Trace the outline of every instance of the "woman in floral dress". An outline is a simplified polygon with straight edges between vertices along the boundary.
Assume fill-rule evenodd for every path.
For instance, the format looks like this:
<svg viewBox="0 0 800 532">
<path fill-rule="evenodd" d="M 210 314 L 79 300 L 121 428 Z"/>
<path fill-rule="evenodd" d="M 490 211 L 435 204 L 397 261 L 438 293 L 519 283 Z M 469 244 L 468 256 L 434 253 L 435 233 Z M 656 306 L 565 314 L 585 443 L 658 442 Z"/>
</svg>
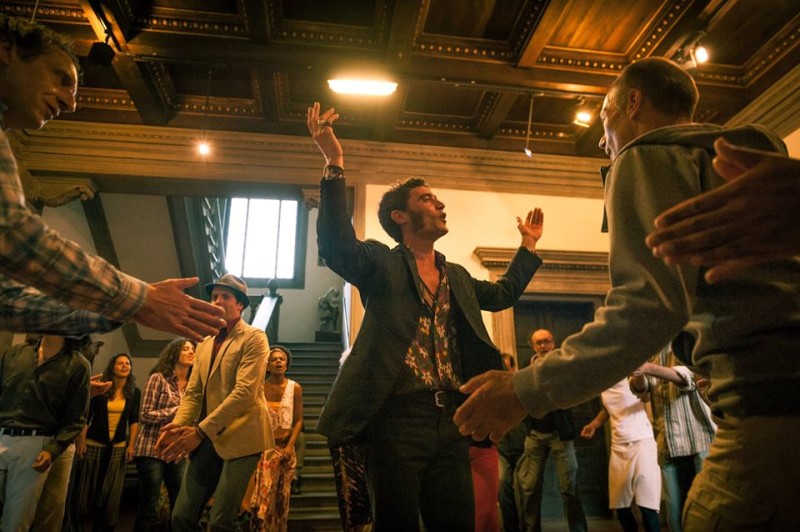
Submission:
<svg viewBox="0 0 800 532">
<path fill-rule="evenodd" d="M 254 514 L 257 531 L 285 531 L 287 527 L 291 482 L 294 476 L 296 464 L 295 444 L 302 429 L 303 412 L 302 389 L 298 383 L 286 378 L 285 374 L 291 363 L 291 352 L 283 346 L 276 345 L 271 348 L 268 362 L 267 377 L 264 387 L 275 443 L 275 447 L 264 452 L 256 469 L 254 477 L 254 488 L 250 503 L 251 512 Z"/>
</svg>

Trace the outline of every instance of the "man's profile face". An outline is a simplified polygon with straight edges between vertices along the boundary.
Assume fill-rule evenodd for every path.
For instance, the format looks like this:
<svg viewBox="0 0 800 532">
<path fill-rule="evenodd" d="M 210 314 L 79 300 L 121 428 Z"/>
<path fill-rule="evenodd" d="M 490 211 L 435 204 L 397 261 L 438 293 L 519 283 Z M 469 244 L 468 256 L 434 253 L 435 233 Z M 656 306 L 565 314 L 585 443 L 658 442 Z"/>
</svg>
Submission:
<svg viewBox="0 0 800 532">
<path fill-rule="evenodd" d="M 539 356 L 544 356 L 555 348 L 554 338 L 549 331 L 542 330 L 536 331 L 531 335 L 531 344 L 535 352 Z"/>
<path fill-rule="evenodd" d="M 211 303 L 216 306 L 224 310 L 224 314 L 223 319 L 229 322 L 241 316 L 244 306 L 236 297 L 232 291 L 226 288 L 217 286 L 212 289 L 211 298 Z"/>
<path fill-rule="evenodd" d="M 599 146 L 609 157 L 612 162 L 616 159 L 621 149 L 635 137 L 632 132 L 626 112 L 626 102 L 618 87 L 613 87 L 608 93 L 605 98 L 601 109 L 600 116 L 603 124 L 604 134 L 600 141 Z"/>
<path fill-rule="evenodd" d="M 446 224 L 445 204 L 438 200 L 438 199 L 427 186 L 420 186 L 412 189 L 409 194 L 406 213 L 408 214 L 411 231 L 415 233 L 432 235 L 435 239 L 447 234 L 449 230 Z"/>
<path fill-rule="evenodd" d="M 13 129 L 38 129 L 61 113 L 74 112 L 76 105 L 75 97 L 78 83 L 77 68 L 68 55 L 62 49 L 46 52 L 26 61 L 19 57 L 16 48 L 6 42 L 0 42 L 0 99 L 9 107 L 3 116 L 4 126 Z"/>
</svg>

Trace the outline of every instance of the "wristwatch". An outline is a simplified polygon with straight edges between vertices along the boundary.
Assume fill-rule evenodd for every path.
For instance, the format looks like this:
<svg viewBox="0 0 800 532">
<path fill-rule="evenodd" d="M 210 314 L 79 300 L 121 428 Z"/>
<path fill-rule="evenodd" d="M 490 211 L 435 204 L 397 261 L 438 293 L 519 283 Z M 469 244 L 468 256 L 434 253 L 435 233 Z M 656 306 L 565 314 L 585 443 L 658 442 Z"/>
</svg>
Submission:
<svg viewBox="0 0 800 532">
<path fill-rule="evenodd" d="M 343 168 L 338 166 L 332 165 L 326 165 L 323 170 L 323 179 L 327 180 L 340 179 L 344 178 L 344 173 Z"/>
</svg>

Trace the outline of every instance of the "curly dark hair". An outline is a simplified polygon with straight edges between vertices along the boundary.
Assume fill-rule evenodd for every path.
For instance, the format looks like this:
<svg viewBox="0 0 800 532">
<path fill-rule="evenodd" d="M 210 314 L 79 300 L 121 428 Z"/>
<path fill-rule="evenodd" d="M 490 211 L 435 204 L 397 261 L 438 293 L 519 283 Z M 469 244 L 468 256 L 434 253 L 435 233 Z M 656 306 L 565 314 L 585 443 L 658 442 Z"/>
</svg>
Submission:
<svg viewBox="0 0 800 532">
<path fill-rule="evenodd" d="M 113 370 L 117 359 L 122 356 L 127 357 L 132 367 L 132 359 L 128 353 L 119 353 L 111 357 L 102 375 L 102 380 L 107 382 L 109 381 L 113 382 Z M 136 388 L 136 380 L 132 370 L 127 378 L 123 390 L 123 396 L 127 399 L 132 397 Z M 109 398 L 113 398 L 116 392 L 115 386 L 114 385 L 104 394 Z"/>
<path fill-rule="evenodd" d="M 275 344 L 270 347 L 268 358 L 269 363 L 269 355 L 271 355 L 273 351 L 279 351 L 283 353 L 286 357 L 286 370 L 290 369 L 292 358 L 292 354 L 289 348 L 279 344 Z M 269 369 L 267 369 L 266 375 L 267 379 L 270 375 Z"/>
<path fill-rule="evenodd" d="M 382 197 L 379 205 L 378 214 L 379 221 L 384 230 L 397 242 L 402 244 L 402 234 L 400 226 L 393 221 L 390 214 L 395 210 L 405 211 L 408 206 L 408 200 L 412 189 L 423 186 L 428 186 L 424 179 L 411 177 L 401 182 L 395 183 Z"/>
<path fill-rule="evenodd" d="M 183 337 L 178 337 L 171 341 L 161 352 L 157 362 L 149 374 L 161 373 L 164 377 L 168 377 L 174 374 L 174 369 L 180 357 L 181 352 L 185 343 L 188 342 L 196 347 L 196 343 Z M 188 372 L 191 374 L 191 367 Z"/>
<path fill-rule="evenodd" d="M 39 23 L 16 17 L 10 17 L 0 14 L 0 40 L 10 42 L 15 46 L 18 56 L 24 61 L 28 62 L 43 54 L 49 53 L 60 50 L 66 53 L 80 71 L 79 60 L 74 51 L 72 40 Z"/>
</svg>

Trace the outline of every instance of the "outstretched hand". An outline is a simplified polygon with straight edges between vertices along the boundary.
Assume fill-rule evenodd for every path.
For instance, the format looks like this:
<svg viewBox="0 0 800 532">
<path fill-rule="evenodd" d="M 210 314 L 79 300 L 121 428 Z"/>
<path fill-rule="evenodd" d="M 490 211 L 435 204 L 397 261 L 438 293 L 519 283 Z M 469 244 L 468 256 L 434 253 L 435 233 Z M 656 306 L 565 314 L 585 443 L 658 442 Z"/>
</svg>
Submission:
<svg viewBox="0 0 800 532">
<path fill-rule="evenodd" d="M 343 167 L 343 153 L 342 148 L 333 130 L 333 125 L 340 115 L 331 108 L 320 114 L 320 106 L 319 102 L 315 102 L 307 111 L 307 126 L 313 139 L 323 154 L 326 160 L 326 164 Z"/>
<path fill-rule="evenodd" d="M 199 279 L 195 278 L 171 279 L 149 285 L 145 300 L 142 306 L 133 318 L 136 323 L 159 330 L 174 333 L 197 342 L 202 341 L 205 336 L 217 334 L 226 323 L 222 318 L 224 311 L 220 308 L 207 302 L 196 299 L 186 294 L 184 290 L 196 284 Z"/>
<path fill-rule="evenodd" d="M 538 207 L 531 211 L 527 215 L 525 221 L 517 217 L 517 227 L 522 237 L 522 241 L 521 245 L 526 247 L 532 250 L 536 250 L 536 244 L 543 234 L 543 228 L 544 218 L 543 211 Z"/>
<path fill-rule="evenodd" d="M 509 431 L 516 427 L 528 414 L 516 395 L 513 385 L 511 372 L 492 370 L 474 377 L 460 387 L 460 392 L 471 395 L 457 410 L 454 416 L 454 421 L 463 435 L 470 436 L 478 442 L 489 436 L 492 441 L 497 442 Z"/>
<path fill-rule="evenodd" d="M 800 160 L 773 153 L 737 147 L 720 138 L 715 143 L 716 156 L 713 162 L 715 170 L 729 182 L 722 186 L 686 201 L 662 213 L 655 221 L 656 230 L 647 237 L 646 242 L 656 257 L 662 258 L 669 264 L 685 264 L 710 267 L 705 274 L 707 282 L 711 283 L 733 276 L 745 269 L 761 263 L 800 254 L 800 233 L 796 229 L 796 219 L 800 206 Z"/>
</svg>

